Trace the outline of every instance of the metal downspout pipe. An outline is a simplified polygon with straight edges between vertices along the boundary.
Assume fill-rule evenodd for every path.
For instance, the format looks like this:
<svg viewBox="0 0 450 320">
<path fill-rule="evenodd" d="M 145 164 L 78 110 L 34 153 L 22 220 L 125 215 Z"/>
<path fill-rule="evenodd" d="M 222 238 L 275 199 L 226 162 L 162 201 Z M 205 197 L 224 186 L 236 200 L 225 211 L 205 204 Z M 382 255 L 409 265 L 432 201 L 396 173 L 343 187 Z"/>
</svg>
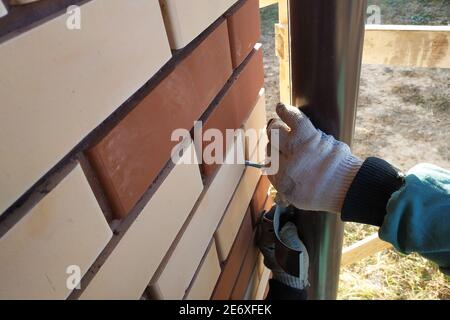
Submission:
<svg viewBox="0 0 450 320">
<path fill-rule="evenodd" d="M 311 119 L 315 125 L 323 131 L 351 145 L 354 131 L 361 66 L 365 25 L 366 0 L 289 0 L 289 10 L 291 85 L 292 90 L 291 95 L 293 105 L 300 107 Z M 309 299 L 336 299 L 338 286 L 343 238 L 343 224 L 336 214 L 323 212 L 319 213 L 309 213 L 298 210 L 297 223 L 300 235 L 310 254 L 310 286 Z"/>
</svg>

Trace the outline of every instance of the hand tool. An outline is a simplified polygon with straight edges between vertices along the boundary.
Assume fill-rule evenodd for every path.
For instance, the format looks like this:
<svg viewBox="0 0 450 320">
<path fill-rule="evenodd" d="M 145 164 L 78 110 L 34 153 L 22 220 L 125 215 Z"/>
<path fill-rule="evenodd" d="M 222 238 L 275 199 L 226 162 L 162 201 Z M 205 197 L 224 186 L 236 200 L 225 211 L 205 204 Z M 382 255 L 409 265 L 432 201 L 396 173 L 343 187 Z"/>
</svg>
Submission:
<svg viewBox="0 0 450 320">
<path fill-rule="evenodd" d="M 251 167 L 259 169 L 261 169 L 269 167 L 269 165 L 267 164 L 261 164 L 249 161 L 245 161 L 245 166 L 247 167 Z"/>
</svg>

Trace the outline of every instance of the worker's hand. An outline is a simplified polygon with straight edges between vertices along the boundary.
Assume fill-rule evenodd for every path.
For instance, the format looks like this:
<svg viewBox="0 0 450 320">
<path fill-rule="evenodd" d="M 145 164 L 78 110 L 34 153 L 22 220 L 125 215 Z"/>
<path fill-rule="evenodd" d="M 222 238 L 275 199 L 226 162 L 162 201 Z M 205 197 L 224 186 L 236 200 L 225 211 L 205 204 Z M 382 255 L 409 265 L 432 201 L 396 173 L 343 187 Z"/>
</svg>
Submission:
<svg viewBox="0 0 450 320">
<path fill-rule="evenodd" d="M 354 156 L 347 145 L 334 139 L 315 128 L 308 118 L 297 108 L 280 104 L 275 108 L 280 119 L 271 120 L 267 127 L 269 139 L 268 152 L 270 157 L 270 150 L 279 151 L 279 172 L 268 177 L 283 199 L 301 210 L 322 211 L 340 213 L 347 192 L 355 176 L 362 164 L 361 160 Z M 278 130 L 279 142 L 271 140 L 271 134 L 273 130 Z"/>
</svg>

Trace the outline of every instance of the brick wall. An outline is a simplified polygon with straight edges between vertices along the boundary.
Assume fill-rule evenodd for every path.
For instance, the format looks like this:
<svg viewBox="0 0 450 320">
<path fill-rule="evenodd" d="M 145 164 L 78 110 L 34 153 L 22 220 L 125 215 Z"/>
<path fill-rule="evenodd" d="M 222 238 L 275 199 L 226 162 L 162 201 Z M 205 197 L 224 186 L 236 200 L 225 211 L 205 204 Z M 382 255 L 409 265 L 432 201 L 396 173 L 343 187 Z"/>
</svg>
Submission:
<svg viewBox="0 0 450 320">
<path fill-rule="evenodd" d="M 228 129 L 264 129 L 266 124 L 262 51 L 259 44 L 259 8 L 257 0 L 177 0 L 99 0 L 81 1 L 56 0 L 50 3 L 45 1 L 14 7 L 9 6 L 0 20 L 0 94 L 2 101 L 0 164 L 0 298 L 83 299 L 262 299 L 269 276 L 253 243 L 257 215 L 271 204 L 268 194 L 269 183 L 258 170 L 239 164 L 211 164 L 201 161 L 208 142 L 193 143 L 195 121 L 202 120 L 203 130 L 216 129 L 223 133 Z M 259 134 L 255 145 L 243 140 L 242 159 L 263 160 L 266 141 L 265 135 Z M 185 129 L 191 136 L 185 137 L 184 152 L 175 164 L 170 156 L 179 143 L 170 139 L 174 129 Z M 81 6 L 81 30 L 69 30 L 66 25 L 68 15 L 65 10 L 71 3 Z M 72 266 L 79 267 L 82 289 L 69 288 L 66 283 L 76 274 Z M 225 158 L 233 158 L 239 139 L 230 145 L 222 145 Z"/>
</svg>

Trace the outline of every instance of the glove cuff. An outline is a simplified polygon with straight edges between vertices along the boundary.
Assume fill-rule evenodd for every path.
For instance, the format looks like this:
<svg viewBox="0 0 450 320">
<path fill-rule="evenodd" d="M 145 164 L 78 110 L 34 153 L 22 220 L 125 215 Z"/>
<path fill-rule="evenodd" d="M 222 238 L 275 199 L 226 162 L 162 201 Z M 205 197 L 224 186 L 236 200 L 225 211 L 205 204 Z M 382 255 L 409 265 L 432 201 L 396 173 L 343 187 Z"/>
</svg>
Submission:
<svg viewBox="0 0 450 320">
<path fill-rule="evenodd" d="M 371 157 L 366 160 L 352 183 L 347 193 L 342 210 L 341 219 L 345 221 L 357 222 L 377 226 L 381 226 L 384 220 L 386 213 L 386 206 L 393 193 L 400 189 L 404 184 L 404 178 L 402 173 L 387 162 L 379 158 Z"/>
<path fill-rule="evenodd" d="M 329 181 L 330 185 L 334 187 L 330 189 L 331 193 L 322 199 L 327 201 L 324 203 L 325 211 L 336 213 L 340 213 L 342 209 L 347 193 L 355 177 L 363 164 L 362 160 L 350 153 L 343 158 L 343 159 L 338 165 L 334 174 L 332 177 L 333 181 Z"/>
<path fill-rule="evenodd" d="M 300 279 L 302 278 L 292 276 L 283 271 L 282 271 L 274 270 L 276 271 L 272 271 L 274 281 L 275 280 L 276 280 L 285 285 L 295 289 L 302 290 L 308 287 L 309 283 L 307 279 Z"/>
</svg>

